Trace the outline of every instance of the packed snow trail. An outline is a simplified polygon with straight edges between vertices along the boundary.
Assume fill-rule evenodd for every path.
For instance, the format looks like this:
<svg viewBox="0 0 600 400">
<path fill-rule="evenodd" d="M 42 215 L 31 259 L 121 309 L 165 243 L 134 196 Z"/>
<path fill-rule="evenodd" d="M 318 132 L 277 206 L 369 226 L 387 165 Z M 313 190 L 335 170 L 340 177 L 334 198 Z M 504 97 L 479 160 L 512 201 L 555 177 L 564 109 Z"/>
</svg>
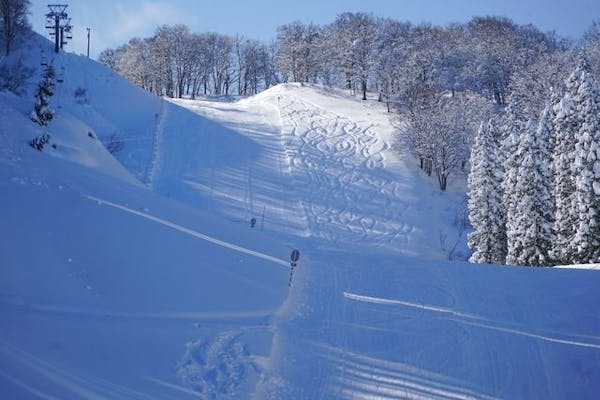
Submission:
<svg viewBox="0 0 600 400">
<path fill-rule="evenodd" d="M 187 138 L 168 143 L 171 162 L 166 161 L 158 191 L 186 201 L 195 202 L 187 193 L 193 192 L 199 206 L 208 207 L 232 220 L 249 221 L 252 216 L 261 219 L 261 210 L 266 209 L 268 231 L 292 243 L 297 237 L 313 238 L 324 247 L 362 249 L 375 247 L 412 256 L 445 257 L 451 252 L 441 238 L 452 244 L 465 239 L 457 228 L 452 226 L 457 220 L 455 203 L 465 197 L 451 191 L 443 194 L 430 185 L 422 185 L 404 160 L 399 160 L 390 143 L 393 128 L 384 109 L 366 109 L 346 96 L 328 96 L 311 87 L 281 85 L 256 96 L 236 102 L 221 102 L 178 100 L 174 102 L 216 122 L 224 137 L 236 132 L 228 142 L 216 140 L 212 129 L 207 129 L 203 154 L 194 155 L 194 164 L 181 169 L 176 165 L 191 155 Z M 231 160 L 224 168 L 219 168 L 220 162 Z M 422 198 L 429 198 L 427 207 L 422 206 Z M 445 222 L 432 224 L 429 220 L 441 220 Z M 186 190 L 177 189 L 183 183 Z M 462 245 L 458 253 L 466 251 Z"/>
<path fill-rule="evenodd" d="M 307 223 L 286 162 L 284 148 L 281 141 L 281 126 L 278 108 L 269 102 L 255 101 L 251 98 L 237 102 L 169 100 L 192 111 L 178 109 L 165 124 L 170 131 L 178 130 L 179 134 L 170 137 L 164 144 L 164 159 L 161 177 L 157 183 L 157 191 L 214 213 L 230 221 L 249 226 L 251 218 L 256 218 L 256 231 L 281 238 L 286 242 L 292 244 L 296 237 L 308 237 Z M 186 122 L 199 119 L 196 114 L 203 116 L 203 123 L 192 131 L 185 128 Z M 177 121 L 172 117 L 177 114 Z"/>
</svg>

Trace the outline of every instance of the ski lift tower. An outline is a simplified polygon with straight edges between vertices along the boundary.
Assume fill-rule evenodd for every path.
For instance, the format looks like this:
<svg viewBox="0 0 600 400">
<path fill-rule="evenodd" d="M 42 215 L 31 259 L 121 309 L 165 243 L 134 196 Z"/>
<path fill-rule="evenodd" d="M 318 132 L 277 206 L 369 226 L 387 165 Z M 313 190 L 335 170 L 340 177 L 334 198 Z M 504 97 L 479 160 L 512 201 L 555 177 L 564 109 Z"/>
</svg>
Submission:
<svg viewBox="0 0 600 400">
<path fill-rule="evenodd" d="M 49 4 L 48 7 L 50 12 L 46 14 L 47 22 L 46 27 L 49 31 L 49 35 L 54 37 L 55 47 L 55 52 L 58 53 L 63 47 L 63 45 L 67 43 L 67 40 L 72 39 L 72 26 L 70 23 L 70 19 L 66 11 L 68 5 L 64 4 Z"/>
</svg>

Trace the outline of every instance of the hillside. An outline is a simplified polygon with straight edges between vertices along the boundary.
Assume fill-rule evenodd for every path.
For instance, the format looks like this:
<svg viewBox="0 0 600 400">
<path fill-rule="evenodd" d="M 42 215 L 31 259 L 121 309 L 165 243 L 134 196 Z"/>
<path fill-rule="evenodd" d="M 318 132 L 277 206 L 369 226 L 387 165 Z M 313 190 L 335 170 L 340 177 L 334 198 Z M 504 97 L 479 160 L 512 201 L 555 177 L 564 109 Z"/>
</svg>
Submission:
<svg viewBox="0 0 600 400">
<path fill-rule="evenodd" d="M 38 152 L 25 143 L 44 131 L 27 119 L 33 104 L 32 90 L 40 75 L 38 54 L 51 51 L 47 42 L 37 38 L 20 55 L 38 70 L 23 98 L 0 92 L 0 221 L 0 394 L 7 399 L 322 398 L 434 398 L 593 398 L 600 389 L 600 323 L 596 310 L 600 277 L 596 271 L 476 266 L 458 261 L 467 254 L 460 212 L 465 187 L 459 176 L 443 194 L 416 168 L 410 155 L 392 149 L 394 127 L 383 107 L 374 101 L 362 102 L 342 92 L 291 84 L 277 86 L 256 96 L 235 101 L 201 100 L 163 100 L 145 93 L 95 62 L 66 53 L 53 60 L 66 74 L 50 104 L 58 111 L 47 129 L 57 147 Z M 99 142 L 115 133 L 126 144 L 115 160 Z M 299 264 L 288 289 L 290 250 L 300 249 Z M 85 103 L 73 95 L 77 87 L 86 89 Z"/>
</svg>

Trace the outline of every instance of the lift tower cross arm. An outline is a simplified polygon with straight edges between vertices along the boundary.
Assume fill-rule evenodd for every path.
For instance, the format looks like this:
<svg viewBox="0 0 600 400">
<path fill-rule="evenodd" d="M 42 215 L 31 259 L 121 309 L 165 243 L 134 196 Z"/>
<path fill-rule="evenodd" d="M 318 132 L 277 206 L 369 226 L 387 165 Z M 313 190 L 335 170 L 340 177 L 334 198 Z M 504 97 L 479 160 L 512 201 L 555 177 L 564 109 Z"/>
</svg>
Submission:
<svg viewBox="0 0 600 400">
<path fill-rule="evenodd" d="M 49 35 L 54 37 L 55 51 L 57 54 L 63 47 L 63 45 L 67 43 L 67 40 L 72 38 L 71 29 L 72 31 L 72 26 L 66 10 L 68 6 L 67 4 L 48 4 L 49 11 L 46 15 L 47 20 L 46 27 L 49 31 Z"/>
</svg>

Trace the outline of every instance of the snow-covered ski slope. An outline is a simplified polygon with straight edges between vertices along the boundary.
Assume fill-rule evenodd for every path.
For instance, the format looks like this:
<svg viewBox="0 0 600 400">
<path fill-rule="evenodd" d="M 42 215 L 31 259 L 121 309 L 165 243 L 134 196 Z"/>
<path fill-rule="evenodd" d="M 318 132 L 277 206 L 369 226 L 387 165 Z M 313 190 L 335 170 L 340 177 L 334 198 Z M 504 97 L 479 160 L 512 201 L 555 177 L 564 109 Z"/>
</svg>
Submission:
<svg viewBox="0 0 600 400">
<path fill-rule="evenodd" d="M 58 114 L 47 130 L 58 148 L 39 153 L 24 143 L 44 131 L 26 118 L 33 105 L 32 91 L 24 99 L 0 92 L 0 357 L 0 399 L 374 399 L 563 398 L 594 399 L 600 391 L 600 276 L 597 271 L 476 266 L 452 260 L 466 253 L 460 228 L 461 180 L 456 180 L 448 193 L 440 193 L 430 179 L 421 175 L 408 153 L 392 149 L 394 127 L 382 105 L 374 101 L 362 102 L 342 92 L 295 84 L 281 85 L 245 100 L 162 100 L 144 93 L 94 62 L 67 53 L 53 60 L 67 71 L 51 102 Z M 117 156 L 123 169 L 88 132 L 102 139 L 116 133 L 126 145 Z M 24 50 L 24 59 L 35 65 L 41 47 L 49 51 L 50 45 L 39 39 Z M 289 253 L 296 247 L 302 254 L 289 290 Z M 87 89 L 87 102 L 77 101 L 73 94 L 78 87 Z"/>
<path fill-rule="evenodd" d="M 261 219 L 265 209 L 265 222 L 270 230 L 311 239 L 311 246 L 360 252 L 365 251 L 389 252 L 432 258 L 445 258 L 453 251 L 465 254 L 464 237 L 458 238 L 459 206 L 462 200 L 460 184 L 448 193 L 440 193 L 429 179 L 419 176 L 414 167 L 414 160 L 402 159 L 392 147 L 394 126 L 383 106 L 376 102 L 363 103 L 341 92 L 294 84 L 283 84 L 253 97 L 235 102 L 222 102 L 179 100 L 173 101 L 243 136 L 224 142 L 222 130 L 207 129 L 208 141 L 201 150 L 191 149 L 186 145 L 194 139 L 174 140 L 165 155 L 174 161 L 164 163 L 178 166 L 164 171 L 161 192 L 174 194 L 173 186 L 183 186 L 188 190 L 193 189 L 199 198 L 211 202 L 210 208 L 228 206 L 224 213 L 234 220 L 248 221 L 253 216 Z M 190 151 L 197 152 L 193 164 L 180 169 L 181 161 L 189 159 Z M 222 169 L 217 165 L 228 159 L 233 160 Z"/>
<path fill-rule="evenodd" d="M 275 320 L 276 331 L 268 378 L 260 382 L 256 398 L 357 399 L 430 398 L 437 399 L 496 398 L 594 398 L 600 389 L 597 367 L 600 360 L 600 316 L 593 306 L 600 298 L 600 281 L 596 272 L 480 266 L 446 261 L 456 239 L 461 188 L 442 194 L 413 167 L 414 160 L 391 149 L 393 128 L 381 104 L 362 102 L 339 92 L 297 85 L 281 85 L 257 96 L 237 102 L 181 101 L 176 102 L 247 136 L 264 149 L 254 163 L 214 178 L 211 184 L 198 187 L 208 199 L 233 193 L 228 184 L 240 191 L 227 201 L 239 210 L 256 209 L 261 193 L 253 184 L 270 188 L 279 175 L 278 187 L 288 195 L 270 196 L 266 206 L 278 210 L 273 229 L 281 234 L 299 232 L 306 240 L 294 240 L 308 257 L 298 271 L 291 294 Z M 284 158 L 275 150 L 279 144 Z"/>
</svg>

